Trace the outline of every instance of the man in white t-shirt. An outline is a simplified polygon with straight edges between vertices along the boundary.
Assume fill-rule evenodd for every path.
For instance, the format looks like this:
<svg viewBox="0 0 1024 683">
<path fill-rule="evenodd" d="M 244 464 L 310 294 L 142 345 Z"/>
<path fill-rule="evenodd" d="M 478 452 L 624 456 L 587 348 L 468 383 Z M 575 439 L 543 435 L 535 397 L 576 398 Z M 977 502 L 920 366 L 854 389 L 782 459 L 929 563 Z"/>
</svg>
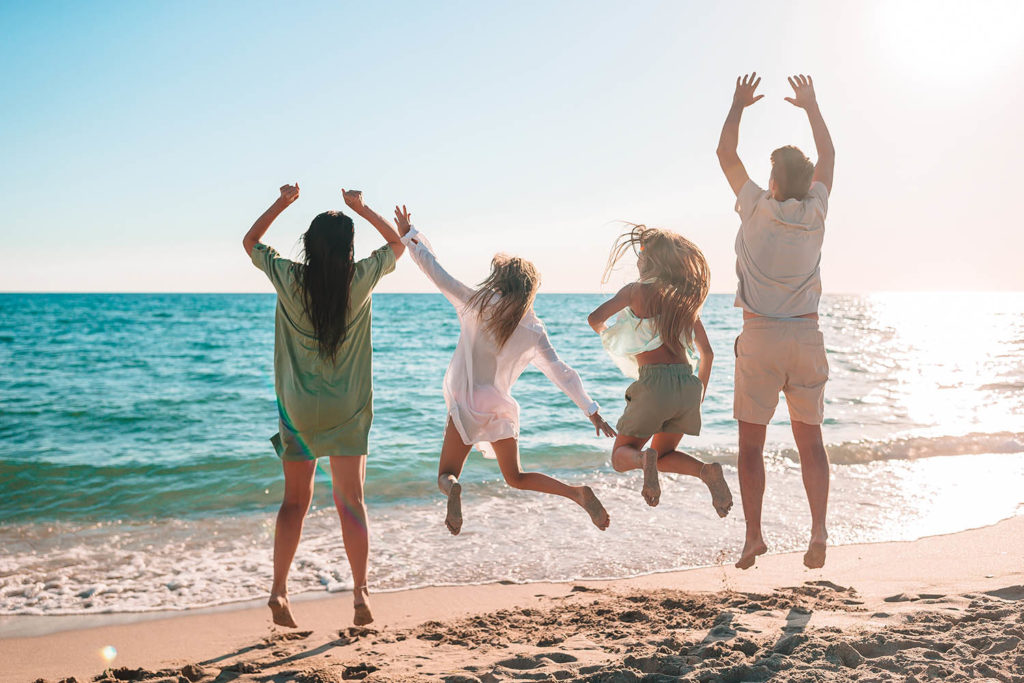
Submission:
<svg viewBox="0 0 1024 683">
<path fill-rule="evenodd" d="M 735 244 L 738 284 L 735 305 L 743 309 L 744 327 L 736 342 L 734 416 L 739 425 L 739 476 L 746 527 L 745 544 L 736 567 L 746 569 L 754 564 L 757 556 L 768 552 L 761 531 L 761 513 L 765 482 L 763 452 L 766 430 L 777 405 L 780 391 L 785 394 L 812 518 L 811 537 L 803 563 L 810 568 L 823 567 L 826 551 L 826 516 L 829 486 L 829 464 L 820 429 L 824 416 L 824 389 L 829 374 L 823 338 L 818 328 L 818 307 L 821 291 L 819 267 L 834 166 L 834 147 L 816 101 L 811 77 L 801 75 L 788 78 L 795 95 L 784 99 L 807 112 L 818 156 L 816 165 L 794 146 L 778 148 L 771 155 L 772 169 L 767 192 L 751 180 L 737 153 L 739 125 L 743 110 L 764 96 L 754 94 L 760 80 L 754 73 L 737 80 L 732 106 L 723 127 L 717 153 L 726 178 L 737 197 L 736 209 L 742 220 Z"/>
</svg>

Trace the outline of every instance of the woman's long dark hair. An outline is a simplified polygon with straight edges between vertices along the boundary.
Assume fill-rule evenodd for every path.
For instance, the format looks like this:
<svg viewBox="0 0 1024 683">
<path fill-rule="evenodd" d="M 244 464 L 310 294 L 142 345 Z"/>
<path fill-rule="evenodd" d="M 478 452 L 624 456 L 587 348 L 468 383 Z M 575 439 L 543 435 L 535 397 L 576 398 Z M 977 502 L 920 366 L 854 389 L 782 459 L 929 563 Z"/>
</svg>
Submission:
<svg viewBox="0 0 1024 683">
<path fill-rule="evenodd" d="M 312 324 L 316 338 L 320 357 L 333 362 L 346 336 L 350 288 L 354 268 L 353 257 L 354 227 L 352 219 L 338 211 L 327 211 L 316 216 L 303 236 L 304 264 L 299 267 L 297 273 L 306 313 Z"/>
</svg>

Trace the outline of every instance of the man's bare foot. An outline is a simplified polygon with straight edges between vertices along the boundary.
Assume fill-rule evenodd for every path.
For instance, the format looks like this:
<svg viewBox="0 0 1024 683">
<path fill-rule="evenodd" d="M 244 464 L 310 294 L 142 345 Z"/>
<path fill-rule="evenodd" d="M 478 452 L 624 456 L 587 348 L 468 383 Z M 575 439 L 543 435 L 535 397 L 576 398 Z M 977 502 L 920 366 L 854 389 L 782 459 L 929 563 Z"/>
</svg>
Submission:
<svg viewBox="0 0 1024 683">
<path fill-rule="evenodd" d="M 297 628 L 298 626 L 294 619 L 290 610 L 289 601 L 285 595 L 271 595 L 268 604 L 272 612 L 273 623 L 290 628 Z"/>
<path fill-rule="evenodd" d="M 368 602 L 368 586 L 357 587 L 354 591 L 354 612 L 353 623 L 357 626 L 364 626 L 373 622 L 373 617 Z"/>
<path fill-rule="evenodd" d="M 447 513 L 445 521 L 446 526 L 452 535 L 459 535 L 463 524 L 461 509 L 461 484 L 457 482 L 453 482 L 449 491 L 447 503 Z"/>
<path fill-rule="evenodd" d="M 602 531 L 607 529 L 610 523 L 610 517 L 602 504 L 589 486 L 584 486 L 580 503 L 583 508 L 587 511 L 595 525 Z"/>
<path fill-rule="evenodd" d="M 753 566 L 756 560 L 756 557 L 767 553 L 767 548 L 762 539 L 759 539 L 753 542 L 748 541 L 742 550 L 740 559 L 736 562 L 735 567 L 744 570 Z"/>
<path fill-rule="evenodd" d="M 643 473 L 643 485 L 641 493 L 648 505 L 653 507 L 659 504 L 661 491 L 658 476 L 657 462 L 659 456 L 656 450 L 652 448 L 648 448 L 641 454 Z"/>
<path fill-rule="evenodd" d="M 732 495 L 727 483 L 724 478 L 722 467 L 719 463 L 705 463 L 700 470 L 700 478 L 708 487 L 712 496 L 712 503 L 719 517 L 725 518 L 733 505 Z"/>
<path fill-rule="evenodd" d="M 826 548 L 827 532 L 820 535 L 813 535 L 803 559 L 805 566 L 811 569 L 818 569 L 823 567 L 826 559 Z"/>
</svg>

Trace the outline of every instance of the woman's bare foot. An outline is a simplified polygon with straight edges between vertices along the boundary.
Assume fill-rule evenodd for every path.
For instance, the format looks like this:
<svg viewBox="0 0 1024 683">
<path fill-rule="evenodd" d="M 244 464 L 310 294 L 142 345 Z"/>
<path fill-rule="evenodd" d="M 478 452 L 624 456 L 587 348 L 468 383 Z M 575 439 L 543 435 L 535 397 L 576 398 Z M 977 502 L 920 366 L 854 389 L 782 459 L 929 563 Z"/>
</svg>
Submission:
<svg viewBox="0 0 1024 683">
<path fill-rule="evenodd" d="M 290 628 L 297 628 L 298 626 L 294 619 L 290 610 L 289 601 L 285 595 L 271 595 L 268 604 L 272 612 L 273 623 Z"/>
<path fill-rule="evenodd" d="M 657 462 L 659 456 L 656 450 L 651 447 L 642 452 L 643 485 L 641 493 L 648 505 L 653 507 L 659 504 L 661 491 L 658 476 Z"/>
<path fill-rule="evenodd" d="M 354 591 L 354 612 L 353 623 L 357 626 L 364 626 L 373 622 L 373 617 L 368 602 L 368 586 L 357 587 Z"/>
<path fill-rule="evenodd" d="M 740 559 L 735 563 L 735 567 L 744 570 L 753 566 L 756 560 L 756 557 L 767 553 L 767 548 L 762 539 L 758 538 L 757 540 L 746 542 L 742 551 Z"/>
<path fill-rule="evenodd" d="M 582 492 L 581 498 L 578 502 L 589 514 L 593 523 L 602 531 L 607 529 L 610 523 L 609 515 L 600 501 L 589 486 L 584 486 Z"/>
<path fill-rule="evenodd" d="M 449 491 L 447 503 L 447 513 L 445 521 L 446 526 L 452 535 L 458 535 L 462 527 L 461 498 L 461 483 L 453 482 Z"/>
<path fill-rule="evenodd" d="M 725 518 L 733 505 L 732 495 L 727 483 L 724 478 L 722 467 L 719 463 L 706 463 L 701 467 L 700 478 L 708 487 L 712 496 L 712 503 L 719 517 Z"/>
<path fill-rule="evenodd" d="M 823 567 L 826 559 L 826 547 L 827 533 L 823 532 L 820 534 L 813 534 L 807 551 L 804 556 L 803 561 L 804 565 L 811 569 L 818 569 Z"/>
</svg>

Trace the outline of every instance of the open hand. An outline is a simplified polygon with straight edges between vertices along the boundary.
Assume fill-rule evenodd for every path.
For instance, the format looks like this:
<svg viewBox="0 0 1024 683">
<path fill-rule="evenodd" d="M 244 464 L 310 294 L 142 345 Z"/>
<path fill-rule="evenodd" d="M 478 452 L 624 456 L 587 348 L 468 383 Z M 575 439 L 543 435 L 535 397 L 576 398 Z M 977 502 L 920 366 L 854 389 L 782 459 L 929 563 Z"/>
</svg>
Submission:
<svg viewBox="0 0 1024 683">
<path fill-rule="evenodd" d="M 602 433 L 606 436 L 611 437 L 617 436 L 615 430 L 600 416 L 599 412 L 596 412 L 592 415 L 588 417 L 595 427 L 595 433 L 600 436 Z"/>
<path fill-rule="evenodd" d="M 395 207 L 395 215 L 398 231 L 401 236 L 405 236 L 410 230 L 412 226 L 411 221 L 411 213 L 407 211 L 405 205 Z"/>
<path fill-rule="evenodd" d="M 788 77 L 788 81 L 794 91 L 794 97 L 789 97 L 783 98 L 788 102 L 798 107 L 806 109 L 816 104 L 816 96 L 814 91 L 813 82 L 810 76 L 800 75 Z"/>
<path fill-rule="evenodd" d="M 741 78 L 737 76 L 736 87 L 734 94 L 733 104 L 743 107 L 749 106 L 761 99 L 765 95 L 753 95 L 762 78 L 756 76 L 756 71 Z"/>
<path fill-rule="evenodd" d="M 279 201 L 283 203 L 286 207 L 298 199 L 300 192 L 298 183 L 297 182 L 293 185 L 285 185 L 280 187 L 280 194 Z"/>
<path fill-rule="evenodd" d="M 355 211 L 358 212 L 365 208 L 362 191 L 356 190 L 347 190 L 343 188 L 342 191 L 345 204 Z"/>
</svg>

